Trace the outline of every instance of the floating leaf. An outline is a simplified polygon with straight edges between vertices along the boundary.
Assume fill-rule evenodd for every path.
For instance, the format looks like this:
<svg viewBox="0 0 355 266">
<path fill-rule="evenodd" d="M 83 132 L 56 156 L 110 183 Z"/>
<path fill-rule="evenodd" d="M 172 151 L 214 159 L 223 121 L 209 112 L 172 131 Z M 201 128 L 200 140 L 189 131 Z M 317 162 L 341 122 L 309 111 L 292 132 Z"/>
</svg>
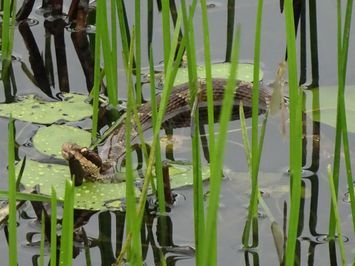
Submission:
<svg viewBox="0 0 355 266">
<path fill-rule="evenodd" d="M 230 63 L 217 63 L 211 65 L 212 69 L 212 78 L 219 78 L 228 79 L 230 71 Z M 239 64 L 238 68 L 237 79 L 238 80 L 246 81 L 251 82 L 253 81 L 253 68 L 254 68 L 253 64 Z M 174 85 L 182 84 L 188 82 L 188 68 L 179 68 L 178 72 L 177 72 Z M 205 67 L 203 66 L 197 66 L 197 73 L 198 77 L 203 79 L 206 78 Z M 260 69 L 259 80 L 262 80 L 263 76 L 262 70 Z"/>
<path fill-rule="evenodd" d="M 79 209 L 95 210 L 112 209 L 112 208 L 119 209 L 122 205 L 122 200 L 125 196 L 125 183 L 114 183 L 84 182 L 81 186 L 75 187 L 75 193 L 74 208 Z M 36 185 L 40 185 L 40 194 L 51 195 L 51 186 L 55 187 L 58 199 L 63 201 L 64 197 L 65 180 L 70 177 L 69 168 L 68 166 L 55 164 L 46 164 L 27 159 L 25 170 L 23 174 L 22 183 L 27 187 L 32 187 Z M 16 170 L 19 171 L 21 163 L 18 163 Z M 139 195 L 139 191 L 137 188 L 136 195 Z"/>
<path fill-rule="evenodd" d="M 62 158 L 61 151 L 61 147 L 63 143 L 75 143 L 83 147 L 87 147 L 90 146 L 91 138 L 91 134 L 84 130 L 75 127 L 63 125 L 59 125 L 53 124 L 53 125 L 46 127 L 39 128 L 34 137 L 33 138 L 33 144 L 36 149 L 42 153 L 57 158 Z"/>
<path fill-rule="evenodd" d="M 191 164 L 189 163 L 179 163 L 169 162 L 170 185 L 172 189 L 180 188 L 181 187 L 193 185 L 193 169 Z M 201 169 L 202 174 L 202 178 L 203 180 L 207 180 L 210 176 L 209 166 L 202 166 Z"/>
<path fill-rule="evenodd" d="M 309 90 L 304 90 L 305 96 L 305 111 L 309 116 L 312 120 L 326 124 L 332 127 L 336 127 L 336 120 L 337 98 L 337 94 L 338 90 L 337 86 L 325 86 L 320 88 L 316 88 Z M 355 108 L 353 104 L 355 100 L 355 86 L 347 86 L 345 92 L 345 103 L 346 113 L 347 119 L 351 118 L 355 116 Z M 355 132 L 355 123 L 347 123 L 349 133 L 350 132 Z"/>
<path fill-rule="evenodd" d="M 117 209 L 122 209 L 125 196 L 125 182 L 119 183 L 111 183 L 89 182 L 84 182 L 81 186 L 75 187 L 75 193 L 74 208 L 79 209 L 94 210 Z M 70 177 L 69 167 L 64 165 L 52 164 L 47 164 L 27 159 L 26 165 L 22 179 L 22 184 L 26 187 L 33 187 L 36 185 L 40 185 L 40 194 L 51 195 L 51 186 L 55 187 L 58 199 L 64 200 L 65 180 Z M 169 163 L 169 171 L 171 179 L 171 187 L 175 188 L 192 185 L 193 181 L 192 167 L 191 164 Z M 202 174 L 204 181 L 209 177 L 209 166 L 202 166 Z M 16 168 L 17 174 L 20 170 L 21 162 L 17 164 Z M 135 194 L 139 197 L 140 193 L 137 187 Z"/>
<path fill-rule="evenodd" d="M 72 121 L 77 121 L 87 117 L 90 117 L 92 113 L 92 109 L 91 105 L 84 101 L 88 98 L 86 96 L 70 93 L 63 94 L 63 100 L 56 102 L 47 102 L 33 95 L 22 96 L 18 102 L 5 104 L 7 103 L 0 104 L 0 116 L 10 117 L 9 116 L 11 112 L 14 119 L 41 124 L 50 124 L 59 120 Z"/>
</svg>

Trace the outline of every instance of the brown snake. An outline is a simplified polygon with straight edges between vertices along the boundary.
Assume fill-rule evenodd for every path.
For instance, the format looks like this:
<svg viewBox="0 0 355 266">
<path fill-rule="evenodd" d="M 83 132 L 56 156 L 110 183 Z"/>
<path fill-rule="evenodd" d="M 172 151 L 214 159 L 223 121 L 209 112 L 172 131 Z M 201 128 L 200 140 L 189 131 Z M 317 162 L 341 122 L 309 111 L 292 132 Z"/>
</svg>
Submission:
<svg viewBox="0 0 355 266">
<path fill-rule="evenodd" d="M 75 144 L 64 143 L 62 147 L 62 155 L 69 163 L 72 174 L 74 173 L 77 179 L 85 179 L 93 181 L 110 179 L 114 176 L 117 163 L 122 160 L 125 154 L 125 124 L 123 121 L 109 136 L 101 147 L 99 147 L 99 154 Z M 164 122 L 184 112 L 190 111 L 190 102 L 188 82 L 174 87 L 170 96 L 163 122 Z M 252 107 L 252 83 L 238 81 L 236 90 L 234 94 L 234 98 L 237 106 L 242 101 L 244 107 Z M 149 102 L 142 105 L 138 110 L 138 113 L 143 132 L 152 127 L 152 112 L 151 105 Z M 224 89 L 227 83 L 226 79 L 213 79 L 213 88 L 214 106 L 221 106 L 224 93 Z M 267 87 L 260 84 L 259 95 L 259 113 L 264 113 L 267 109 L 269 100 L 270 100 L 272 91 Z M 207 99 L 206 86 L 205 82 L 200 82 L 199 95 L 199 108 L 206 106 Z M 132 121 L 131 138 L 131 143 L 138 136 L 137 125 Z M 157 96 L 157 103 L 159 106 L 160 96 Z M 81 183 L 80 180 L 75 184 L 77 185 Z"/>
</svg>

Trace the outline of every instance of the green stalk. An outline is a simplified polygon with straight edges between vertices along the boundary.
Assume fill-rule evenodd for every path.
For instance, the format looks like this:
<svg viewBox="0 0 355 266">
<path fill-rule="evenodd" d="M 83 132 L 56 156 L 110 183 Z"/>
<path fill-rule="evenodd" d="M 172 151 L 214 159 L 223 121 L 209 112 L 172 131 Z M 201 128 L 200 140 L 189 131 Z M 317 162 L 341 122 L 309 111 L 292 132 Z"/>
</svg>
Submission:
<svg viewBox="0 0 355 266">
<path fill-rule="evenodd" d="M 135 0 L 135 28 L 136 26 L 135 35 L 135 52 L 136 60 L 135 64 L 136 82 L 136 101 L 137 105 L 141 105 L 141 94 L 142 96 L 141 87 L 141 23 L 140 19 L 141 15 L 140 6 L 140 0 Z"/>
<path fill-rule="evenodd" d="M 263 0 L 259 0 L 258 4 L 256 20 L 255 41 L 254 48 L 254 61 L 253 82 L 252 105 L 252 147 L 250 161 L 251 159 L 251 171 L 252 189 L 250 199 L 250 206 L 249 210 L 248 217 L 245 229 L 243 233 L 243 243 L 244 247 L 248 246 L 250 231 L 251 233 L 251 224 L 254 219 L 257 223 L 257 216 L 258 196 L 259 192 L 258 185 L 258 178 L 259 164 L 261 153 L 259 150 L 258 128 L 259 106 L 259 80 L 260 58 L 261 29 L 262 24 L 262 20 Z M 258 244 L 256 241 L 253 246 Z"/>
<path fill-rule="evenodd" d="M 119 24 L 121 36 L 121 40 L 122 44 L 123 54 L 128 55 L 129 53 L 129 42 L 127 33 L 128 33 L 126 28 L 124 8 L 122 1 L 124 0 L 116 0 L 117 9 L 117 13 Z"/>
<path fill-rule="evenodd" d="M 9 186 L 8 190 L 9 212 L 8 224 L 9 238 L 9 266 L 17 266 L 17 229 L 16 218 L 17 214 L 16 207 L 16 186 L 15 163 L 15 143 L 14 122 L 11 115 L 10 113 L 10 118 L 8 124 L 8 186 Z"/>
<path fill-rule="evenodd" d="M 204 57 L 206 73 L 206 82 L 208 114 L 208 124 L 209 140 L 210 154 L 210 158 L 212 158 L 212 152 L 214 149 L 214 112 L 213 95 L 212 78 L 211 61 L 210 42 L 208 22 L 207 9 L 206 0 L 200 0 L 202 16 L 203 37 L 204 45 Z"/>
<path fill-rule="evenodd" d="M 164 213 L 166 211 L 165 207 L 165 203 L 164 184 L 163 179 L 162 166 L 160 146 L 160 142 L 158 141 L 157 143 L 155 161 L 155 169 L 157 181 L 157 187 L 158 199 L 159 209 L 160 213 Z M 157 120 L 157 107 L 155 85 L 154 65 L 153 60 L 153 51 L 151 45 L 149 48 L 149 52 L 150 80 L 150 93 L 151 97 L 152 119 L 152 124 L 155 125 Z"/>
<path fill-rule="evenodd" d="M 15 193 L 16 200 L 23 201 L 33 201 L 50 202 L 50 198 L 49 196 L 24 193 L 20 192 L 15 192 L 16 194 Z M 7 199 L 9 198 L 11 193 L 8 191 L 0 190 L 0 199 Z"/>
<path fill-rule="evenodd" d="M 286 33 L 288 60 L 289 85 L 290 97 L 290 103 L 289 107 L 290 113 L 290 171 L 291 203 L 286 252 L 286 261 L 285 265 L 294 265 L 295 257 L 295 251 L 298 228 L 301 191 L 301 175 L 302 153 L 302 119 L 301 115 L 302 105 L 302 98 L 299 92 L 297 78 L 297 70 L 296 49 L 295 36 L 293 8 L 291 0 L 285 0 L 284 7 L 285 13 Z"/>
<path fill-rule="evenodd" d="M 338 27 L 338 32 L 337 36 L 338 42 L 338 96 L 337 109 L 336 132 L 335 143 L 333 176 L 334 178 L 334 184 L 336 196 L 338 195 L 339 174 L 340 162 L 341 138 L 343 135 L 343 141 L 348 184 L 352 215 L 353 229 L 355 232 L 355 198 L 353 189 L 351 165 L 348 141 L 346 115 L 344 97 L 345 90 L 346 74 L 348 55 L 348 51 L 350 32 L 351 21 L 353 1 L 349 0 L 347 4 L 345 19 L 343 36 L 341 36 L 341 9 L 340 2 L 337 3 Z M 329 237 L 334 239 L 335 231 L 335 219 L 332 207 L 331 209 L 329 227 Z"/>
<path fill-rule="evenodd" d="M 125 124 L 126 132 L 125 130 L 126 156 L 126 181 L 127 219 L 127 231 L 132 233 L 132 245 L 129 253 L 128 254 L 128 262 L 133 265 L 142 265 L 141 241 L 140 236 L 140 224 L 135 221 L 137 221 L 136 208 L 136 201 L 135 188 L 132 165 L 132 157 L 131 142 L 131 125 L 133 108 L 134 104 L 133 87 L 132 77 L 133 59 L 133 51 L 134 43 L 132 40 L 128 61 L 128 65 L 125 66 L 128 83 L 128 97 Z M 132 39 L 135 40 L 135 28 L 133 28 L 132 33 Z"/>
<path fill-rule="evenodd" d="M 113 72 L 117 70 L 113 68 L 112 61 L 111 56 L 112 58 L 112 53 L 109 34 L 108 30 L 107 19 L 107 12 L 106 1 L 98 1 L 97 4 L 98 19 L 101 21 L 97 21 L 99 26 L 97 30 L 100 32 L 101 36 L 103 54 L 106 77 L 107 85 L 107 91 L 110 102 L 114 108 L 116 107 L 118 102 L 117 97 L 117 88 L 115 87 L 114 76 Z"/>
<path fill-rule="evenodd" d="M 60 265 L 72 266 L 73 246 L 73 230 L 74 214 L 73 210 L 74 198 L 74 186 L 72 181 L 67 179 L 66 181 L 65 188 L 64 205 L 63 218 L 61 236 L 60 259 Z"/>
<path fill-rule="evenodd" d="M 342 263 L 342 265 L 346 265 L 346 258 L 344 245 L 342 231 L 341 226 L 341 222 L 338 208 L 337 203 L 337 197 L 334 185 L 334 182 L 331 167 L 332 166 L 328 165 L 328 175 L 329 185 L 331 197 L 332 208 L 334 213 L 336 226 L 338 235 L 339 247 L 341 255 Z"/>
<path fill-rule="evenodd" d="M 174 52 L 177 46 L 178 42 L 179 33 L 181 25 L 181 11 L 179 11 L 178 18 L 176 23 L 176 27 L 174 31 L 173 39 L 169 56 L 168 66 L 167 68 L 166 77 L 163 90 L 161 97 L 159 111 L 157 118 L 157 121 L 153 129 L 154 130 L 152 147 L 149 158 L 143 187 L 141 196 L 139 200 L 139 205 L 138 209 L 139 215 L 139 220 L 141 224 L 144 211 L 144 208 L 148 189 L 148 185 L 150 181 L 152 172 L 152 168 L 154 161 L 156 145 L 159 140 L 159 134 L 161 126 L 165 113 L 168 101 L 170 96 L 174 81 L 179 65 L 185 45 L 186 40 L 184 36 L 181 41 L 179 49 L 178 54 L 174 62 L 175 53 Z"/>
<path fill-rule="evenodd" d="M 44 252 L 45 234 L 45 218 L 44 213 L 42 210 L 41 217 L 41 234 L 40 249 L 39 266 L 44 266 Z"/>
<path fill-rule="evenodd" d="M 136 221 L 138 227 L 140 228 L 145 208 L 146 201 L 149 184 L 150 184 L 152 175 L 152 171 L 157 144 L 159 140 L 159 134 L 161 126 L 173 85 L 174 81 L 182 56 L 185 46 L 186 40 L 184 36 L 180 44 L 176 60 L 174 60 L 175 54 L 174 52 L 177 46 L 180 28 L 181 26 L 181 12 L 180 10 L 178 17 L 171 47 L 174 48 L 170 51 L 163 91 L 161 97 L 158 116 L 157 117 L 157 121 L 153 128 L 153 140 L 143 184 L 141 195 L 139 199 L 137 214 L 138 212 L 138 218 Z M 132 238 L 132 234 L 128 234 L 126 238 L 126 242 L 124 244 L 120 254 L 117 259 L 116 264 L 122 263 L 123 255 Z"/>
<path fill-rule="evenodd" d="M 50 245 L 51 249 L 50 254 L 50 266 L 56 266 L 57 248 L 57 197 L 56 192 L 54 187 L 52 187 L 51 192 L 51 241 Z"/>
<path fill-rule="evenodd" d="M 100 72 L 100 59 L 101 35 L 99 30 L 97 30 L 95 36 L 95 50 L 94 63 L 95 61 L 94 68 L 94 83 L 92 91 L 93 103 L 92 127 L 91 134 L 91 138 L 93 142 L 96 139 L 97 135 L 98 122 L 99 104 L 99 94 L 101 81 Z M 100 24 L 101 22 L 99 16 L 99 12 L 96 12 L 96 25 L 98 29 L 100 28 Z"/>
<path fill-rule="evenodd" d="M 11 11 L 10 6 L 11 2 L 10 0 L 6 0 L 4 1 L 3 2 L 3 12 L 2 29 L 1 34 L 2 32 L 2 39 L 1 37 L 2 43 L 1 49 L 2 51 L 2 60 L 11 60 L 10 55 L 10 19 Z"/>
<path fill-rule="evenodd" d="M 168 67 L 167 62 L 169 62 L 170 52 L 171 47 L 172 47 L 171 41 L 170 30 L 170 5 L 169 1 L 165 1 L 163 0 L 162 3 L 162 26 L 163 32 L 164 56 L 164 73 L 167 73 L 167 69 Z"/>
<path fill-rule="evenodd" d="M 213 250 L 217 232 L 217 216 L 222 178 L 222 174 L 221 170 L 223 165 L 224 153 L 228 126 L 234 101 L 234 97 L 233 96 L 236 88 L 235 81 L 238 63 L 239 51 L 240 30 L 238 29 L 233 43 L 232 54 L 232 61 L 230 70 L 230 74 L 225 91 L 223 100 L 222 109 L 220 117 L 220 126 L 218 138 L 216 142 L 215 148 L 211 162 L 213 163 L 210 181 L 210 195 L 208 203 L 206 226 L 204 237 L 202 254 L 200 255 L 205 261 L 200 265 L 216 265 L 216 261 L 210 259 L 215 259 L 214 256 L 215 251 Z"/>
<path fill-rule="evenodd" d="M 117 71 L 118 68 L 117 63 L 117 33 L 116 14 L 116 9 L 115 0 L 110 0 L 111 6 L 111 49 L 112 47 L 111 53 L 112 69 L 112 73 L 113 87 L 115 88 L 116 92 L 116 98 L 118 98 L 117 90 L 118 86 L 117 87 L 118 82 Z"/>
<path fill-rule="evenodd" d="M 198 104 L 199 98 L 198 94 L 197 81 L 196 51 L 195 47 L 194 34 L 193 16 L 197 2 L 196 0 L 193 1 L 189 9 L 190 13 L 188 17 L 187 13 L 185 0 L 181 0 L 181 4 L 184 24 L 184 30 L 186 38 L 186 49 L 188 65 L 189 83 L 190 105 L 192 110 L 191 115 L 192 148 L 193 168 L 193 178 L 194 200 L 194 227 L 195 237 L 196 259 L 196 265 L 200 265 L 202 261 L 201 253 L 202 249 L 200 248 L 203 240 L 203 236 L 205 228 L 203 198 L 203 188 L 201 168 L 200 148 L 199 135 L 200 137 L 199 126 L 199 115 Z M 209 88 L 212 92 L 212 87 Z"/>
</svg>

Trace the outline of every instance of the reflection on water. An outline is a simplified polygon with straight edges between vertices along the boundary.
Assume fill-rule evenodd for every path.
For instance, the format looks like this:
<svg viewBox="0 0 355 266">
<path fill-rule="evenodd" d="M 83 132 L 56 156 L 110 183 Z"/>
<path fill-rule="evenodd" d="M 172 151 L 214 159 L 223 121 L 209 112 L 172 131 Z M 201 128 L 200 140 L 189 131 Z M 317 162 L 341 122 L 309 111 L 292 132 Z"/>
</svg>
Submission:
<svg viewBox="0 0 355 266">
<path fill-rule="evenodd" d="M 32 1 L 24 1 L 17 15 L 18 24 L 16 28 L 14 54 L 19 54 L 21 59 L 12 61 L 2 79 L 3 89 L 0 93 L 0 102 L 13 102 L 18 95 L 34 93 L 52 100 L 60 100 L 59 93 L 71 91 L 88 94 L 93 86 L 93 68 L 94 34 L 86 30 L 88 24 L 95 25 L 93 19 L 95 11 L 93 6 L 72 4 L 67 2 L 54 8 L 49 7 L 49 1 L 44 1 L 39 13 Z M 308 112 L 318 108 L 323 93 L 311 90 L 304 94 L 307 110 L 303 115 L 303 178 L 302 182 L 303 196 L 301 203 L 296 253 L 299 260 L 296 264 L 320 265 L 327 264 L 336 265 L 338 260 L 337 242 L 327 241 L 324 236 L 328 233 L 329 200 L 326 167 L 332 161 L 334 129 L 329 123 L 323 124 L 318 117 L 322 112 Z M 231 122 L 219 216 L 218 265 L 276 265 L 282 257 L 283 249 L 282 236 L 275 245 L 270 222 L 265 215 L 265 210 L 261 208 L 258 228 L 259 244 L 257 248 L 241 250 L 241 234 L 244 226 L 250 188 L 248 171 L 243 148 L 237 106 Z M 192 208 L 193 192 L 191 188 L 183 188 L 175 191 L 178 200 L 166 216 L 156 212 L 153 203 L 148 204 L 141 231 L 144 257 L 148 264 L 159 264 L 163 255 L 169 265 L 194 265 L 193 213 Z M 316 6 L 316 1 L 309 1 L 309 6 L 305 6 L 305 1 L 295 1 L 295 24 L 299 27 L 300 53 L 300 84 L 308 84 L 309 89 L 336 81 L 329 73 L 336 73 L 334 55 L 328 53 L 332 45 L 332 36 L 326 36 L 334 23 L 320 14 L 333 7 L 331 1 L 324 1 L 320 7 Z M 120 252 L 125 235 L 125 216 L 123 212 L 107 211 L 98 213 L 75 211 L 75 265 L 85 265 L 89 255 L 93 265 L 111 265 Z M 265 191 L 263 198 L 281 231 L 285 232 L 289 206 L 289 179 L 288 172 L 288 142 L 280 136 L 279 117 L 274 117 L 268 122 L 264 151 L 261 162 L 260 185 Z M 209 16 L 211 20 L 211 42 L 214 61 L 229 60 L 235 22 L 241 23 L 242 33 L 241 54 L 244 59 L 251 59 L 254 28 L 250 23 L 250 17 L 254 21 L 256 1 L 241 1 L 240 7 L 233 1 L 209 2 Z M 283 29 L 279 27 L 283 22 L 283 18 L 279 13 L 277 0 L 265 4 L 265 13 L 263 39 L 263 61 L 266 67 L 264 80 L 271 80 L 278 64 L 285 56 Z M 141 4 L 142 22 L 147 21 L 147 29 L 142 26 L 142 51 L 152 43 L 157 66 L 163 58 L 161 43 L 162 38 L 160 12 L 160 1 L 149 0 Z M 189 118 L 191 114 L 185 113 L 164 124 L 164 132 L 170 139 L 182 135 L 183 148 L 179 149 L 176 143 L 170 141 L 161 144 L 166 158 L 172 160 L 191 160 Z M 28 245 L 20 250 L 20 265 L 28 265 L 28 260 L 38 261 L 39 248 L 29 248 L 38 245 L 38 227 L 30 226 L 37 215 L 29 205 L 20 212 L 19 238 Z M 343 232 L 346 237 L 347 257 L 351 259 L 350 251 L 353 241 L 348 203 L 340 202 Z M 22 159 L 24 153 L 28 154 L 30 140 L 35 130 L 31 128 L 30 132 L 17 138 L 18 145 L 17 158 Z M 208 141 L 204 122 L 200 126 L 202 149 L 206 164 L 209 160 Z M 131 27 L 133 19 L 133 4 L 125 2 L 126 28 Z M 119 79 L 119 96 L 125 96 L 125 81 L 121 64 L 118 71 Z M 0 119 L 0 143 L 6 144 L 6 119 Z M 0 150 L 0 173 L 6 177 L 6 151 Z M 0 248 L 3 258 L 7 253 L 5 226 Z M 346 182 L 340 179 L 340 196 L 346 193 Z M 171 0 L 172 18 L 176 21 L 176 7 Z M 200 30 L 196 30 L 198 47 L 202 47 Z M 195 25 L 200 29 L 201 16 L 197 12 Z M 203 51 L 197 48 L 197 57 L 202 63 Z M 148 65 L 148 57 L 146 53 L 142 57 L 143 66 Z M 23 123 L 16 123 L 17 133 L 25 127 Z M 200 109 L 201 122 L 205 114 L 205 109 Z M 319 38 L 331 37 L 324 42 L 318 43 Z M 38 24 L 29 23 L 35 15 Z M 355 139 L 351 132 L 349 142 L 354 143 Z M 41 210 L 41 205 L 35 206 L 34 210 Z M 62 10 L 69 15 L 62 17 Z M 317 17 L 321 22 L 317 29 Z M 103 92 L 106 84 L 101 83 Z M 149 94 L 143 91 L 145 97 Z"/>
</svg>

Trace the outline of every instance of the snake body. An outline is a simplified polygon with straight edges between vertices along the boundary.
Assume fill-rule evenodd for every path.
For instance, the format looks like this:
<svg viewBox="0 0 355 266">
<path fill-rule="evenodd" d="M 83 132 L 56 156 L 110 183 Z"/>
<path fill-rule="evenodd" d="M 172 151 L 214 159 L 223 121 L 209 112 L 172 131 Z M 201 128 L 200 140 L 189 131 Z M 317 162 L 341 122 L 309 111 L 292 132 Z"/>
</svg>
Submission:
<svg viewBox="0 0 355 266">
<path fill-rule="evenodd" d="M 84 178 L 91 180 L 107 179 L 107 176 L 112 176 L 115 172 L 117 163 L 124 157 L 126 145 L 125 140 L 125 123 L 122 121 L 99 148 L 98 155 L 86 148 L 82 148 L 75 144 L 64 144 L 62 148 L 63 157 L 70 162 L 69 157 L 82 161 L 74 166 L 85 164 L 79 172 L 84 174 Z M 163 122 L 164 122 L 182 113 L 190 111 L 190 99 L 188 82 L 174 87 L 169 98 Z M 237 106 L 242 101 L 244 107 L 252 108 L 252 83 L 248 82 L 237 81 L 234 97 Z M 148 101 L 138 109 L 138 114 L 143 132 L 153 127 L 152 118 L 152 110 L 151 105 Z M 226 79 L 213 79 L 213 94 L 214 106 L 221 106 L 227 81 Z M 266 111 L 272 92 L 269 88 L 260 84 L 259 95 L 259 114 Z M 206 82 L 199 82 L 199 108 L 206 107 L 207 103 Z M 131 136 L 131 143 L 137 138 L 138 134 L 137 124 L 132 121 Z M 159 105 L 161 96 L 157 96 L 157 104 Z M 75 152 L 82 153 L 75 157 Z"/>
</svg>

